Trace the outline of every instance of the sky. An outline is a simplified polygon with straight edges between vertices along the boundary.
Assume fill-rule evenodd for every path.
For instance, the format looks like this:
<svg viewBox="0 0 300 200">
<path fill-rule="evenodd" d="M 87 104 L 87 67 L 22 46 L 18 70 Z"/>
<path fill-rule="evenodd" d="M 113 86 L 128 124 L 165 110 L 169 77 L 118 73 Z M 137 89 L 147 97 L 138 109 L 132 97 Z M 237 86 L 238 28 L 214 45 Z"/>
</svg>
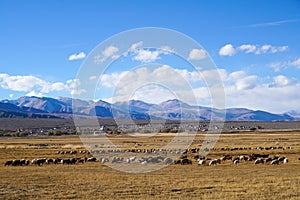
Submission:
<svg viewBox="0 0 300 200">
<path fill-rule="evenodd" d="M 85 1 L 58 0 L 31 1 L 1 0 L 0 5 L 0 89 L 1 99 L 16 99 L 22 96 L 72 97 L 74 95 L 83 94 L 87 91 L 78 89 L 82 83 L 78 78 L 80 70 L 102 42 L 125 31 L 145 27 L 157 27 L 173 30 L 183 34 L 197 42 L 202 48 L 190 49 L 187 60 L 201 60 L 203 55 L 215 64 L 224 87 L 226 107 L 239 107 L 281 113 L 293 110 L 300 111 L 300 1 L 294 0 L 271 0 L 219 1 L 215 0 L 207 1 L 192 0 L 182 1 L 139 1 L 135 0 L 121 1 L 97 1 L 93 0 Z M 109 46 L 100 53 L 99 60 L 108 58 L 116 60 L 107 71 L 89 77 L 88 82 L 94 82 L 98 85 L 93 99 L 102 99 L 107 101 L 120 100 L 124 100 L 120 94 L 126 91 L 124 77 L 128 79 L 133 72 L 138 78 L 142 75 L 149 78 L 153 81 L 168 80 L 169 86 L 187 82 L 200 105 L 211 105 L 211 95 L 203 81 L 203 77 L 215 77 L 215 71 L 209 69 L 201 70 L 201 77 L 187 61 L 175 57 L 171 58 L 169 53 L 155 49 L 132 48 L 127 58 L 118 54 L 121 49 L 117 43 Z M 130 98 L 140 99 L 149 102 L 160 102 L 169 98 L 177 97 L 172 89 L 153 84 L 131 89 Z M 137 48 L 143 41 L 131 42 Z M 153 68 L 149 67 L 151 63 L 160 63 Z M 135 80 L 137 84 L 143 84 Z"/>
</svg>

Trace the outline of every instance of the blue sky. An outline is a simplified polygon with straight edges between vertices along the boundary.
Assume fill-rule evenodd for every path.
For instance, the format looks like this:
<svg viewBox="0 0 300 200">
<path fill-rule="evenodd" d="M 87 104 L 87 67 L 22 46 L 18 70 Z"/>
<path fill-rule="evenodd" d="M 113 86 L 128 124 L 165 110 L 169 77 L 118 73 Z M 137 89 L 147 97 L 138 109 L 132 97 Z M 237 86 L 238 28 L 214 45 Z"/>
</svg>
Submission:
<svg viewBox="0 0 300 200">
<path fill-rule="evenodd" d="M 27 1 L 1 0 L 0 5 L 0 87 L 1 99 L 14 99 L 24 95 L 35 95 L 55 97 L 60 96 L 71 96 L 77 83 L 76 76 L 79 69 L 86 56 L 100 43 L 111 36 L 130 29 L 146 27 L 159 27 L 172 29 L 187 35 L 202 45 L 217 66 L 224 81 L 227 107 L 245 107 L 253 109 L 260 109 L 279 113 L 291 110 L 300 110 L 300 6 L 300 2 L 296 0 L 276 1 L 213 1 L 133 1 Z M 102 98 L 108 101 L 113 87 L 107 87 L 97 93 L 97 98 Z M 209 104 L 207 95 L 199 95 L 199 104 Z M 205 93 L 203 88 L 193 86 L 195 90 Z M 116 67 L 120 74 L 128 69 Z"/>
</svg>

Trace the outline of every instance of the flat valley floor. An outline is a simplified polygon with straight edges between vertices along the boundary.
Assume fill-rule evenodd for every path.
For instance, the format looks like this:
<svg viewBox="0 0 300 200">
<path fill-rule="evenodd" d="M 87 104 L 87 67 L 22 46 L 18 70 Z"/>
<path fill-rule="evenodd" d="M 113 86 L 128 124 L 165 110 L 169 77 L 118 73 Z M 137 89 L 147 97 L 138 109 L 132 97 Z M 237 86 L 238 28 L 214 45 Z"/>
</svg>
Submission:
<svg viewBox="0 0 300 200">
<path fill-rule="evenodd" d="M 214 166 L 200 166 L 193 158 L 196 154 L 188 153 L 188 157 L 193 161 L 192 165 L 171 164 L 159 170 L 147 173 L 127 173 L 118 171 L 98 162 L 71 165 L 57 164 L 45 164 L 41 166 L 30 165 L 26 166 L 3 166 L 7 160 L 14 159 L 54 158 L 59 157 L 65 158 L 76 157 L 90 157 L 90 154 L 78 154 L 74 155 L 64 154 L 57 154 L 58 151 L 81 150 L 86 149 L 78 136 L 61 137 L 0 138 L 0 199 L 300 199 L 300 131 L 256 131 L 254 132 L 239 132 L 222 134 L 214 148 L 207 156 L 212 159 L 220 157 L 225 154 L 233 156 L 248 155 L 252 153 L 261 153 L 272 155 L 284 156 L 288 158 L 288 163 L 276 165 L 266 164 L 259 164 L 255 165 L 253 161 L 245 161 L 235 165 L 229 160 Z M 126 136 L 108 136 L 113 143 L 126 144 L 126 148 L 158 148 L 175 136 L 165 134 L 146 138 Z M 195 137 L 191 148 L 199 148 L 205 135 L 201 134 Z M 265 147 L 277 147 L 266 151 Z"/>
</svg>

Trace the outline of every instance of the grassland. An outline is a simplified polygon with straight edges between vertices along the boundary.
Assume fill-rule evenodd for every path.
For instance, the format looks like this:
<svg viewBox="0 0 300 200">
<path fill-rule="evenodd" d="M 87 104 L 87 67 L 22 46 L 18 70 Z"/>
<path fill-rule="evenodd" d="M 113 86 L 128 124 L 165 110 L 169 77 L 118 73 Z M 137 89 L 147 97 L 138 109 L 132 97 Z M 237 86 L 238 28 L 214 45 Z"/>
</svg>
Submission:
<svg viewBox="0 0 300 200">
<path fill-rule="evenodd" d="M 214 150 L 209 153 L 208 157 L 217 158 L 224 154 L 237 155 L 255 153 L 267 153 L 271 155 L 284 155 L 289 159 L 289 163 L 277 165 L 254 165 L 252 161 L 234 165 L 230 161 L 214 166 L 198 166 L 196 162 L 191 165 L 170 165 L 154 172 L 138 174 L 120 172 L 98 162 L 72 165 L 14 166 L 3 166 L 4 162 L 9 159 L 19 159 L 23 158 L 30 159 L 42 157 L 57 157 L 57 150 L 81 150 L 85 148 L 77 136 L 59 137 L 0 138 L 0 199 L 300 199 L 300 193 L 300 150 L 300 131 L 257 131 L 255 132 L 239 132 L 222 134 L 217 143 Z M 126 143 L 127 147 L 135 148 L 138 143 L 140 148 L 158 147 L 172 139 L 172 135 L 158 135 L 147 139 L 131 137 L 123 135 L 109 137 L 115 143 Z M 291 148 L 267 150 L 259 150 L 255 149 L 249 150 L 225 151 L 220 149 L 228 147 L 232 148 L 237 147 L 268 147 L 271 146 L 291 147 Z M 199 147 L 205 135 L 198 135 L 194 140 L 192 147 Z M 63 157 L 69 157 L 72 155 L 59 155 Z"/>
</svg>

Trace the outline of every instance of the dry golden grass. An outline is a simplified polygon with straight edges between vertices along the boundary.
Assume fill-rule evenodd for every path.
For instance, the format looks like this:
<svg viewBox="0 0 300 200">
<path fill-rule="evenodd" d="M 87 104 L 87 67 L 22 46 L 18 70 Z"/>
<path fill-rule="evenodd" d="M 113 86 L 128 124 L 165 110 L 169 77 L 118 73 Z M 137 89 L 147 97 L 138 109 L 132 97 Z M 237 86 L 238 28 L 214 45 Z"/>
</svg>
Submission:
<svg viewBox="0 0 300 200">
<path fill-rule="evenodd" d="M 209 157 L 214 158 L 224 154 L 237 155 L 247 153 L 261 153 L 265 152 L 271 155 L 284 155 L 288 157 L 289 163 L 276 166 L 270 165 L 254 165 L 252 161 L 235 166 L 229 161 L 217 166 L 198 166 L 195 162 L 191 165 L 171 165 L 160 170 L 148 173 L 138 174 L 131 174 L 117 171 L 97 162 L 73 165 L 57 165 L 4 167 L 3 163 L 9 159 L 52 157 L 58 157 L 56 153 L 59 150 L 84 149 L 78 137 L 21 138 L 15 139 L 0 139 L 0 199 L 7 199 L 300 199 L 300 193 L 300 151 L 300 132 L 251 132 L 247 133 L 240 133 L 222 134 L 216 146 L 217 150 L 210 152 Z M 139 148 L 148 148 L 164 144 L 172 139 L 172 136 L 161 135 L 151 138 L 137 138 L 125 136 L 109 137 L 115 143 L 123 143 L 132 148 L 137 148 L 135 144 L 139 144 Z M 252 150 L 230 151 L 220 151 L 221 147 L 257 147 L 260 146 L 266 147 L 271 146 L 289 146 L 293 148 L 284 150 L 278 149 L 266 151 Z M 195 138 L 193 147 L 198 147 L 204 136 L 200 135 Z M 62 157 L 71 157 L 71 155 L 58 155 Z"/>
</svg>

